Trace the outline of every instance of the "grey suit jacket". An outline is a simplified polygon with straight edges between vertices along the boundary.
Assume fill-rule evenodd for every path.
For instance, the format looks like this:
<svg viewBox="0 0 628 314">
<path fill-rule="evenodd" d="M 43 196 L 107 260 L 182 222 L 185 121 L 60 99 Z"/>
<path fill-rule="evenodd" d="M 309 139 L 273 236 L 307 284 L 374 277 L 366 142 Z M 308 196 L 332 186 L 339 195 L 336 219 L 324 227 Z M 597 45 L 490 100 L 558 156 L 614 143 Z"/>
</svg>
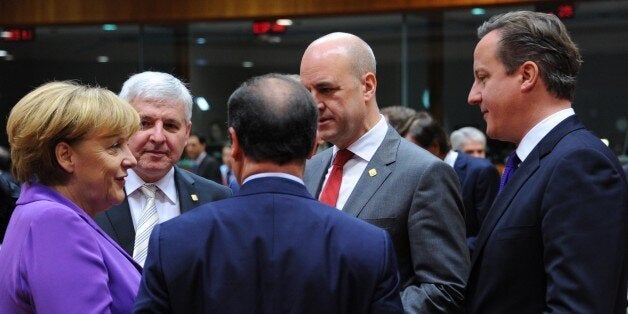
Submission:
<svg viewBox="0 0 628 314">
<path fill-rule="evenodd" d="M 175 166 L 175 182 L 178 194 L 181 213 L 182 213 L 206 203 L 226 198 L 231 196 L 231 189 L 201 177 L 190 172 Z M 123 202 L 96 216 L 94 219 L 103 230 L 125 250 L 132 257 L 135 238 L 135 232 L 129 206 L 128 200 L 126 197 Z"/>
<path fill-rule="evenodd" d="M 464 305 L 464 292 L 469 271 L 469 255 L 465 240 L 464 209 L 460 193 L 460 185 L 456 174 L 452 168 L 426 151 L 400 137 L 390 125 L 384 140 L 367 166 L 344 206 L 343 211 L 382 228 L 390 233 L 396 251 L 402 286 L 401 294 L 404 310 L 409 313 L 459 313 Z M 311 194 L 318 196 L 332 157 L 331 148 L 316 155 L 307 163 L 304 180 Z"/>
</svg>

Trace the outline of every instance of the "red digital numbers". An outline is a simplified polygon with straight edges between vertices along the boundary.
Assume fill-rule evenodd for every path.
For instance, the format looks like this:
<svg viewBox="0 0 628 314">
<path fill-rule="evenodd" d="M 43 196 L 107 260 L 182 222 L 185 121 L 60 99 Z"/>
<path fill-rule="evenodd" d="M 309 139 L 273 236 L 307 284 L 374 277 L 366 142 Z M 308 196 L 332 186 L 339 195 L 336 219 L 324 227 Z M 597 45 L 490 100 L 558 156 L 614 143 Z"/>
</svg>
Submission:
<svg viewBox="0 0 628 314">
<path fill-rule="evenodd" d="M 17 28 L 9 28 L 1 30 L 1 37 L 2 41 L 8 42 L 33 41 L 35 34 L 33 29 Z"/>
</svg>

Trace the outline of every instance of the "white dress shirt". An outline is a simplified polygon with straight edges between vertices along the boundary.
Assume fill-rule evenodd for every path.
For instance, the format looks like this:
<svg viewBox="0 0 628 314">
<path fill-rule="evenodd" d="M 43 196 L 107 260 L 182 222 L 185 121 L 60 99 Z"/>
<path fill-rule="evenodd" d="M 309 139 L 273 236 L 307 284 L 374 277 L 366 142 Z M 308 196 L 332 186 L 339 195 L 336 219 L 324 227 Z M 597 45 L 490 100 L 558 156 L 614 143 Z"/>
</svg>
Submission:
<svg viewBox="0 0 628 314">
<path fill-rule="evenodd" d="M 156 194 L 155 202 L 159 219 L 159 224 L 180 215 L 180 209 L 176 186 L 174 179 L 174 166 L 166 175 L 156 182 L 153 183 L 159 188 Z M 133 222 L 134 228 L 137 228 L 137 224 L 141 216 L 141 212 L 147 200 L 140 188 L 145 182 L 131 169 L 129 169 L 125 185 L 131 215 Z"/>
<path fill-rule="evenodd" d="M 359 179 L 373 156 L 383 141 L 388 130 L 388 125 L 384 116 L 380 115 L 380 120 L 375 126 L 356 141 L 346 148 L 355 154 L 344 166 L 342 181 L 336 206 L 338 209 L 342 209 L 356 185 Z M 324 187 L 331 172 L 333 164 L 330 164 L 322 186 Z M 332 161 L 339 149 L 337 146 L 333 146 L 333 152 Z"/>
<path fill-rule="evenodd" d="M 458 156 L 458 152 L 454 151 L 455 150 L 450 150 L 447 154 L 444 159 L 444 162 L 451 166 L 453 169 L 456 160 Z"/>
<path fill-rule="evenodd" d="M 575 112 L 571 107 L 557 112 L 545 118 L 531 129 L 523 138 L 516 149 L 516 153 L 522 163 L 531 152 L 545 136 L 561 122 L 571 116 L 575 114 Z"/>
</svg>

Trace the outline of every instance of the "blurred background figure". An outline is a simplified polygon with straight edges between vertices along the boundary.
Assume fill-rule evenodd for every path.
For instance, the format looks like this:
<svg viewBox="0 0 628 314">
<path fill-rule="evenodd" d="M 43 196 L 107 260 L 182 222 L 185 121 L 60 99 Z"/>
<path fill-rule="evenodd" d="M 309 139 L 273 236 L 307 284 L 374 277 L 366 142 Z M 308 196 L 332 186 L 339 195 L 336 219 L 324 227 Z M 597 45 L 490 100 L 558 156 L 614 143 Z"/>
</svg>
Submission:
<svg viewBox="0 0 628 314">
<path fill-rule="evenodd" d="M 416 111 L 413 109 L 408 107 L 398 106 L 391 106 L 380 109 L 380 112 L 386 119 L 391 126 L 403 137 L 405 137 L 412 119 L 416 116 Z"/>
<path fill-rule="evenodd" d="M 471 156 L 479 158 L 486 158 L 486 145 L 487 141 L 486 137 L 483 132 L 473 127 L 463 127 L 451 133 L 450 138 L 452 149 L 459 151 Z"/>
<path fill-rule="evenodd" d="M 124 184 L 128 169 L 137 164 L 128 146 L 128 137 L 138 129 L 140 118 L 130 105 L 108 90 L 83 86 L 69 82 L 53 82 L 41 86 L 28 94 L 17 103 L 9 115 L 7 127 L 14 173 L 17 180 L 24 183 L 17 205 L 9 223 L 0 257 L 0 313 L 33 313 L 37 312 L 58 313 L 130 313 L 140 281 L 140 266 L 97 226 L 92 217 L 125 199 Z"/>
<path fill-rule="evenodd" d="M 192 169 L 192 172 L 200 176 L 218 183 L 222 183 L 220 169 L 220 165 L 215 158 L 207 153 L 207 142 L 205 138 L 197 134 L 191 134 L 186 145 L 185 150 L 187 157 L 194 161 L 194 165 Z"/>
<path fill-rule="evenodd" d="M 15 207 L 15 203 L 20 194 L 20 187 L 11 174 L 10 171 L 11 164 L 9 151 L 5 148 L 0 146 L 0 245 L 2 244 L 5 232 L 11 215 Z"/>
<path fill-rule="evenodd" d="M 233 159 L 232 154 L 232 149 L 230 144 L 225 144 L 222 149 L 222 164 L 220 167 L 221 179 L 221 183 L 226 186 L 230 187 L 234 193 L 239 191 L 239 185 L 236 177 L 232 169 L 232 163 Z"/>
<path fill-rule="evenodd" d="M 460 180 L 462 195 L 466 213 L 465 218 L 467 243 L 471 252 L 474 248 L 475 240 L 482 224 L 498 192 L 500 179 L 497 169 L 487 159 L 470 156 L 462 152 L 451 149 L 446 133 L 439 124 L 424 113 L 412 122 L 406 135 L 406 139 L 424 148 L 453 167 Z"/>
</svg>

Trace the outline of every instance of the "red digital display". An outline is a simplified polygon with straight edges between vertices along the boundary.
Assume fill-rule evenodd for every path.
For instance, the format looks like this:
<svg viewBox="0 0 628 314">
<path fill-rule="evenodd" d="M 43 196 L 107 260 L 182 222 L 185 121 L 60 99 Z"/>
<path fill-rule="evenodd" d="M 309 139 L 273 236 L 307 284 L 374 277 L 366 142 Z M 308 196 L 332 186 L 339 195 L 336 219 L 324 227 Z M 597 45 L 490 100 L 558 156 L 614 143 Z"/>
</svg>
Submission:
<svg viewBox="0 0 628 314">
<path fill-rule="evenodd" d="M 0 38 L 5 42 L 14 42 L 33 41 L 35 36 L 34 29 L 28 28 L 6 28 L 1 31 L 1 34 Z"/>
<path fill-rule="evenodd" d="M 255 21 L 253 24 L 253 32 L 255 35 L 272 34 L 281 34 L 286 32 L 287 28 L 285 25 L 280 25 L 278 24 L 274 21 Z"/>
<path fill-rule="evenodd" d="M 538 12 L 543 12 L 553 14 L 562 19 L 567 19 L 574 18 L 576 9 L 574 3 L 570 1 L 563 1 L 559 2 L 543 3 L 535 5 Z"/>
</svg>

